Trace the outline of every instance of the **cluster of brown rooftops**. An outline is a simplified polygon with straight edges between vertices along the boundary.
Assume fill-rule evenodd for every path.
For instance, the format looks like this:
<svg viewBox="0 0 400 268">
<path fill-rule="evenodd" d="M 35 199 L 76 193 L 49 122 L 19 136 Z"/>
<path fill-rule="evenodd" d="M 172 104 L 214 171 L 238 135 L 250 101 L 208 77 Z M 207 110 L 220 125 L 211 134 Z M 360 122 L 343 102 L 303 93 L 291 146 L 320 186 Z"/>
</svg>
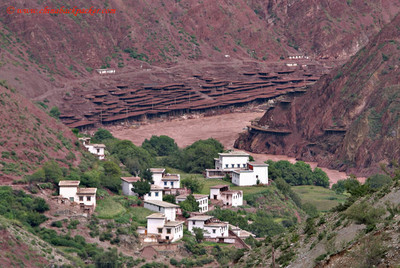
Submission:
<svg viewBox="0 0 400 268">
<path fill-rule="evenodd" d="M 227 107 L 233 105 L 242 105 L 250 102 L 271 99 L 290 92 L 304 91 L 305 87 L 317 81 L 320 75 L 310 72 L 306 69 L 293 68 L 276 70 L 272 73 L 261 71 L 245 72 L 240 75 L 241 81 L 230 81 L 194 74 L 189 84 L 181 83 L 144 85 L 140 86 L 131 86 L 127 84 L 120 84 L 106 90 L 94 90 L 86 92 L 79 97 L 81 102 L 88 103 L 92 110 L 81 115 L 77 110 L 68 112 L 64 111 L 60 118 L 66 125 L 72 128 L 89 127 L 99 123 L 104 124 L 116 123 L 126 120 L 139 120 L 144 117 L 150 118 L 164 114 L 173 115 L 184 112 L 204 112 L 210 109 Z"/>
</svg>

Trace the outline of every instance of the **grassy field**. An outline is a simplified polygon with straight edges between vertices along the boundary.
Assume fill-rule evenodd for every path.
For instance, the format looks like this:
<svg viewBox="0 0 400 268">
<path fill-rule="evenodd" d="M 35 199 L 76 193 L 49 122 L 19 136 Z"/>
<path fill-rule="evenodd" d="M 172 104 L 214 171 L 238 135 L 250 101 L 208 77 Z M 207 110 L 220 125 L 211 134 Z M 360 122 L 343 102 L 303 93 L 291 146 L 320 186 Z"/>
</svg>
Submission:
<svg viewBox="0 0 400 268">
<path fill-rule="evenodd" d="M 325 212 L 329 210 L 334 207 L 340 203 L 345 201 L 347 197 L 346 195 L 338 195 L 333 191 L 329 189 L 318 186 L 312 186 L 306 185 L 308 186 L 296 186 L 292 187 L 293 191 L 299 195 L 303 203 L 310 203 L 315 205 L 319 211 Z"/>
<path fill-rule="evenodd" d="M 106 197 L 108 198 L 101 199 L 97 201 L 96 211 L 98 215 L 99 218 L 104 219 L 111 219 L 127 211 L 126 210 L 119 202 L 118 202 L 112 197 Z"/>
</svg>

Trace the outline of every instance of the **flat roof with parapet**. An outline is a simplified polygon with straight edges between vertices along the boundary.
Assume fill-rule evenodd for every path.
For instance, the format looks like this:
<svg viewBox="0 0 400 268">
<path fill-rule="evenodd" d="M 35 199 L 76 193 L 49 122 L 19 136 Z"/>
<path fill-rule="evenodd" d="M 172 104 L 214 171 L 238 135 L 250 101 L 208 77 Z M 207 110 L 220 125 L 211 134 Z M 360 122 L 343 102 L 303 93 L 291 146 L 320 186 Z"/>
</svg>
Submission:
<svg viewBox="0 0 400 268">
<path fill-rule="evenodd" d="M 213 222 L 205 224 L 205 226 L 214 227 L 214 226 L 217 227 L 223 227 L 228 225 L 228 222 Z"/>
<path fill-rule="evenodd" d="M 96 148 L 104 148 L 107 147 L 103 144 L 88 144 Z"/>
<path fill-rule="evenodd" d="M 65 186 L 72 186 L 76 187 L 79 186 L 80 182 L 81 181 L 65 180 L 61 180 L 63 181 L 59 181 L 59 185 L 60 187 Z"/>
<path fill-rule="evenodd" d="M 165 227 L 175 227 L 183 224 L 185 222 L 183 221 L 169 221 L 165 223 L 164 226 Z"/>
<path fill-rule="evenodd" d="M 229 191 L 225 191 L 221 192 L 221 195 L 230 195 L 236 193 L 242 193 L 242 191 L 240 190 L 227 190 Z"/>
<path fill-rule="evenodd" d="M 213 186 L 210 186 L 210 189 L 219 189 L 227 187 L 229 188 L 229 186 L 227 185 L 217 185 Z"/>
<path fill-rule="evenodd" d="M 255 162 L 250 162 L 247 164 L 254 166 L 269 166 L 269 165 L 263 162 L 259 161 L 253 161 Z"/>
<path fill-rule="evenodd" d="M 154 190 L 152 191 L 159 190 L 163 190 L 163 188 L 157 185 L 152 184 L 151 187 L 150 191 L 151 190 Z"/>
<path fill-rule="evenodd" d="M 200 215 L 198 216 L 194 216 L 190 218 L 186 219 L 189 221 L 191 220 L 194 221 L 206 221 L 214 217 L 212 216 L 204 215 Z"/>
<path fill-rule="evenodd" d="M 77 195 L 89 194 L 94 195 L 96 194 L 97 190 L 97 188 L 78 188 Z"/>
<path fill-rule="evenodd" d="M 154 213 L 146 217 L 146 219 L 164 219 L 166 218 L 164 214 L 160 213 Z"/>
<path fill-rule="evenodd" d="M 163 168 L 150 168 L 150 171 L 153 173 L 161 173 L 165 172 L 165 169 Z"/>
<path fill-rule="evenodd" d="M 180 179 L 179 175 L 175 174 L 165 174 L 167 175 L 163 176 L 162 181 L 172 181 L 170 180 L 176 181 L 180 180 Z"/>
<path fill-rule="evenodd" d="M 251 156 L 247 153 L 242 151 L 231 151 L 233 152 L 225 153 L 217 153 L 221 156 L 229 156 L 227 157 L 232 156 Z"/>
<path fill-rule="evenodd" d="M 196 199 L 208 198 L 208 195 L 196 194 L 192 194 L 195 199 L 198 200 Z M 177 196 L 176 199 L 185 199 L 190 195 L 188 194 L 184 194 Z"/>
<path fill-rule="evenodd" d="M 122 180 L 129 183 L 136 182 L 140 180 L 140 177 L 121 177 L 121 181 Z"/>
<path fill-rule="evenodd" d="M 147 203 L 155 205 L 160 207 L 169 208 L 176 208 L 180 207 L 178 205 L 167 202 L 155 200 L 146 200 L 148 201 L 144 201 L 144 203 Z"/>
</svg>

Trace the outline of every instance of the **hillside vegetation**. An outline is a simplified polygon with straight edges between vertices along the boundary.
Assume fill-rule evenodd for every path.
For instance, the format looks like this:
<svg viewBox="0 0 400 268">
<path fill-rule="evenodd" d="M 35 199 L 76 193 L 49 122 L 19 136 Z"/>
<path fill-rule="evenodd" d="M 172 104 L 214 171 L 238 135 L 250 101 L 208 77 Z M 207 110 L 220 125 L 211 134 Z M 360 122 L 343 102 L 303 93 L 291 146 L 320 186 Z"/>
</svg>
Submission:
<svg viewBox="0 0 400 268">
<path fill-rule="evenodd" d="M 43 111 L 18 93 L 15 89 L 8 85 L 6 81 L 2 80 L 0 87 L 0 180 L 2 184 L 11 183 L 13 179 L 22 177 L 23 175 L 31 173 L 47 161 L 54 160 L 65 166 L 74 166 L 79 162 L 80 154 L 78 149 L 80 145 L 75 136 L 69 129 L 55 119 L 50 117 Z"/>
</svg>

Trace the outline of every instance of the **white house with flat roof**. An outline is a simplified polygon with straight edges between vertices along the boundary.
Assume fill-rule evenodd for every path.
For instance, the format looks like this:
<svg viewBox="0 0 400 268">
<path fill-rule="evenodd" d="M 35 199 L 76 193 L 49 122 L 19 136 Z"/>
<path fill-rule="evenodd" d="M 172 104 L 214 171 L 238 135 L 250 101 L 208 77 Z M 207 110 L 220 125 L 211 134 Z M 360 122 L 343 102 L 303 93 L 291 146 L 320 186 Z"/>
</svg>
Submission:
<svg viewBox="0 0 400 268">
<path fill-rule="evenodd" d="M 192 194 L 196 201 L 199 205 L 199 211 L 200 213 L 204 213 L 208 211 L 208 196 L 206 195 L 196 194 Z M 189 195 L 187 194 L 183 195 L 180 195 L 176 197 L 176 203 L 178 204 L 181 202 L 185 201 L 186 199 Z"/>
<path fill-rule="evenodd" d="M 184 221 L 168 221 L 166 216 L 161 213 L 155 213 L 146 217 L 147 219 L 147 234 L 154 234 L 159 236 L 162 240 L 166 240 L 172 242 L 180 240 L 183 236 L 183 227 Z"/>
<path fill-rule="evenodd" d="M 79 138 L 79 139 L 87 150 L 91 153 L 98 156 L 99 159 L 101 160 L 105 159 L 105 147 L 107 147 L 103 144 L 90 144 L 90 138 L 86 137 L 84 138 Z"/>
<path fill-rule="evenodd" d="M 144 200 L 147 201 L 149 200 L 162 201 L 163 193 L 163 188 L 158 186 L 159 185 L 153 185 L 152 183 L 151 188 L 149 193 L 144 195 Z"/>
<path fill-rule="evenodd" d="M 132 192 L 133 187 L 133 183 L 134 183 L 140 180 L 140 177 L 121 177 L 121 182 L 122 180 L 121 186 L 122 184 L 122 189 L 123 195 L 134 196 L 138 195 L 133 191 Z"/>
<path fill-rule="evenodd" d="M 250 186 L 260 184 L 268 184 L 268 164 L 257 162 L 249 162 L 248 165 L 247 169 L 243 170 L 238 170 L 232 171 L 232 183 L 239 186 Z"/>
<path fill-rule="evenodd" d="M 231 151 L 233 152 L 225 153 L 219 153 L 219 158 L 215 158 L 215 169 L 224 170 L 229 170 L 241 168 L 246 168 L 247 164 L 249 161 L 249 157 L 250 155 L 244 152 L 240 151 Z"/>
<path fill-rule="evenodd" d="M 152 211 L 164 214 L 168 221 L 175 221 L 176 217 L 176 211 L 179 207 L 178 205 L 162 201 L 154 200 L 145 200 L 144 203 L 144 207 Z"/>
<path fill-rule="evenodd" d="M 212 216 L 204 215 L 198 215 L 200 216 L 195 216 L 188 219 L 187 218 L 188 226 L 188 230 L 193 233 L 193 228 L 198 228 L 202 229 L 204 233 L 204 237 L 216 238 L 221 237 L 228 237 L 229 230 L 228 227 L 229 222 L 222 222 L 216 219 Z"/>
<path fill-rule="evenodd" d="M 217 200 L 221 200 L 224 205 L 231 206 L 235 207 L 244 205 L 243 204 L 243 191 L 239 190 L 230 190 L 228 185 L 218 185 L 214 186 L 210 186 L 210 199 Z"/>
<path fill-rule="evenodd" d="M 154 184 L 159 186 L 165 189 L 175 189 L 180 188 L 180 174 L 173 174 L 165 173 L 165 169 L 163 168 L 150 168 L 150 171 L 153 173 L 152 177 Z"/>
<path fill-rule="evenodd" d="M 96 206 L 96 196 L 97 188 L 79 188 L 80 181 L 75 181 L 63 180 L 59 182 L 59 195 L 71 201 L 94 209 Z"/>
</svg>

